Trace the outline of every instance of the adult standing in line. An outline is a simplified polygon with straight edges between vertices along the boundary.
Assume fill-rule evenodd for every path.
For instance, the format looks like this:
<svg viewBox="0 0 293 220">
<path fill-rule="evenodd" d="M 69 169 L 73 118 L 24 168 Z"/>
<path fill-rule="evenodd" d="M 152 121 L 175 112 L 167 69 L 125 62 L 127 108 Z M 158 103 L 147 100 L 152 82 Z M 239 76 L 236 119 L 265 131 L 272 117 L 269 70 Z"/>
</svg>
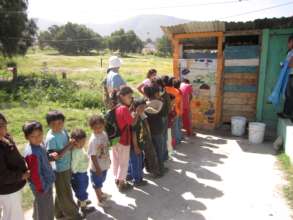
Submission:
<svg viewBox="0 0 293 220">
<path fill-rule="evenodd" d="M 12 138 L 7 131 L 7 121 L 4 116 L 0 112 L 0 208 L 3 212 L 2 220 L 24 220 L 24 214 L 21 205 L 21 189 L 23 188 L 30 176 L 30 174 L 26 166 L 24 158 L 20 154 Z"/>
<path fill-rule="evenodd" d="M 119 91 L 121 88 L 127 84 L 125 82 L 119 73 L 119 70 L 121 66 L 122 62 L 122 60 L 116 56 L 111 56 L 109 59 L 109 65 L 107 71 L 107 75 L 103 81 L 102 84 L 104 88 L 105 97 L 104 100 L 106 104 L 107 108 L 111 109 L 114 105 L 115 107 L 115 103 L 112 103 L 111 96 L 114 90 L 115 91 Z"/>
</svg>

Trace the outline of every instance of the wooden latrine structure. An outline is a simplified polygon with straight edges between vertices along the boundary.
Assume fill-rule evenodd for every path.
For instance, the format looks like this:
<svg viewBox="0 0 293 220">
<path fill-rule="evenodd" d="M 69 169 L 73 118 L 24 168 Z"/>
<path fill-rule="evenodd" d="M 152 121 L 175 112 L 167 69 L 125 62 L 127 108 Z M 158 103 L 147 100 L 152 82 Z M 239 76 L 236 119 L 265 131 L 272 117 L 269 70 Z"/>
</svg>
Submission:
<svg viewBox="0 0 293 220">
<path fill-rule="evenodd" d="M 268 90 L 261 80 L 267 74 L 264 70 L 262 61 L 267 52 L 263 46 L 263 33 L 266 33 L 268 29 L 276 28 L 281 29 L 293 27 L 293 17 L 288 18 L 274 19 L 261 19 L 249 22 L 225 22 L 221 21 L 205 22 L 192 22 L 173 26 L 161 27 L 167 36 L 171 39 L 173 47 L 173 70 L 176 77 L 189 79 L 193 86 L 193 99 L 191 105 L 193 126 L 199 128 L 214 128 L 224 123 L 229 123 L 232 116 L 245 116 L 248 120 L 253 121 L 257 119 L 262 122 L 259 111 L 262 110 L 268 97 L 263 95 L 264 91 L 271 90 L 275 82 L 270 83 L 271 87 Z"/>
</svg>

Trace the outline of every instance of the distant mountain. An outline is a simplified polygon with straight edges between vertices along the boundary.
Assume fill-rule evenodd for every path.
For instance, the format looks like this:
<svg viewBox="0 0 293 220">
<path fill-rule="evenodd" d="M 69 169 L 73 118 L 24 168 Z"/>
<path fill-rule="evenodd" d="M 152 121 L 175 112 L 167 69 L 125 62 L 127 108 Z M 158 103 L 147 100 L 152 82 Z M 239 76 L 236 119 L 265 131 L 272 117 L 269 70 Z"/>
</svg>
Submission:
<svg viewBox="0 0 293 220">
<path fill-rule="evenodd" d="M 188 22 L 188 20 L 178 18 L 170 16 L 160 15 L 141 15 L 122 21 L 109 24 L 84 24 L 103 36 L 109 35 L 109 34 L 118 29 L 123 28 L 126 30 L 134 30 L 139 37 L 144 40 L 148 38 L 155 39 L 162 36 L 162 32 L 159 26 L 165 26 L 179 24 Z M 40 30 L 46 30 L 50 26 L 54 24 L 61 25 L 55 22 L 47 21 L 49 20 L 37 19 L 37 23 Z"/>
</svg>

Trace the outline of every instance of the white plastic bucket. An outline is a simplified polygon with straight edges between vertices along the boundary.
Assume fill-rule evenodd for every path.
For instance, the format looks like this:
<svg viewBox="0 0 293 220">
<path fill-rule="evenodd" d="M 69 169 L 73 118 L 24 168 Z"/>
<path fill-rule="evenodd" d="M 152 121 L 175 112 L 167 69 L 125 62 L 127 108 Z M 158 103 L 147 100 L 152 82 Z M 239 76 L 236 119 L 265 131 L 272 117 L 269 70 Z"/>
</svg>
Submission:
<svg viewBox="0 0 293 220">
<path fill-rule="evenodd" d="M 240 116 L 236 116 L 231 118 L 231 126 L 232 124 L 231 129 L 232 135 L 237 136 L 243 136 L 245 132 L 245 130 L 247 119 L 244 117 Z"/>
<path fill-rule="evenodd" d="M 253 144 L 259 144 L 263 142 L 265 133 L 266 124 L 262 123 L 255 122 L 251 122 L 250 124 L 249 122 L 249 142 Z"/>
</svg>

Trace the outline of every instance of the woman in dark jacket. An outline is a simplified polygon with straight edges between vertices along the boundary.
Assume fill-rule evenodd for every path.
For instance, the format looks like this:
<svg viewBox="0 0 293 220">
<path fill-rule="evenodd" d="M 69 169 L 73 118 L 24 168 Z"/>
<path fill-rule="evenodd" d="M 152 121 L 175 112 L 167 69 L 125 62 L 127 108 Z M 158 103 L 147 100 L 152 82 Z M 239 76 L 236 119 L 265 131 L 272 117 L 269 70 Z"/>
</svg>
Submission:
<svg viewBox="0 0 293 220">
<path fill-rule="evenodd" d="M 0 112 L 0 208 L 2 208 L 3 214 L 3 220 L 23 220 L 24 218 L 23 212 L 21 206 L 21 194 L 20 190 L 25 186 L 27 180 L 30 176 L 26 166 L 24 158 L 20 154 L 14 142 L 11 137 L 7 132 L 7 121 L 4 116 Z"/>
</svg>

